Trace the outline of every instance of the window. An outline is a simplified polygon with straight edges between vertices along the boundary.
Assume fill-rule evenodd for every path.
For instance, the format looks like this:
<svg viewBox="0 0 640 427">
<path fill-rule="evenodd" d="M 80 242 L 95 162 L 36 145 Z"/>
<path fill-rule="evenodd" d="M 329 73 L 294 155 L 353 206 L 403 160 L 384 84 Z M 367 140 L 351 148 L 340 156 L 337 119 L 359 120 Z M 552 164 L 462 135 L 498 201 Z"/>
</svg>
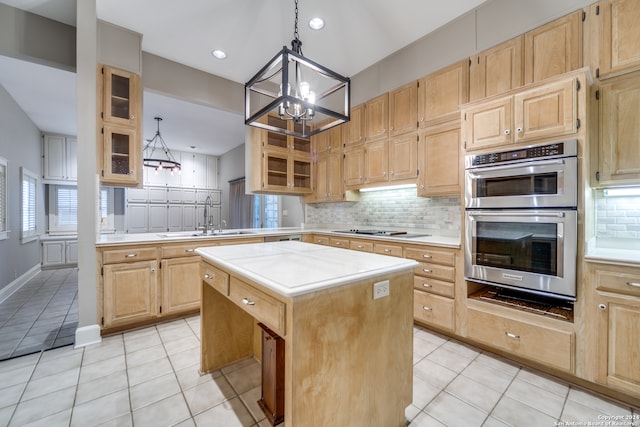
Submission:
<svg viewBox="0 0 640 427">
<path fill-rule="evenodd" d="M 21 241 L 24 243 L 38 238 L 37 221 L 37 189 L 38 179 L 37 175 L 23 167 L 21 169 L 21 217 L 22 221 L 21 234 Z"/>
<path fill-rule="evenodd" d="M 255 195 L 254 200 L 252 216 L 252 228 L 279 228 L 279 196 L 271 195 Z"/>
<path fill-rule="evenodd" d="M 49 185 L 49 230 L 51 233 L 62 232 L 73 232 L 77 231 L 77 188 L 74 186 Z"/>
<path fill-rule="evenodd" d="M 105 233 L 111 233 L 115 232 L 114 213 L 114 188 L 100 188 L 100 201 L 99 206 L 100 222 L 99 226 L 100 232 Z"/>
<path fill-rule="evenodd" d="M 6 159 L 0 157 L 0 240 L 7 239 L 8 237 L 8 222 L 7 218 L 8 214 L 7 202 L 8 198 L 7 191 L 8 193 L 8 187 L 7 183 L 8 179 L 7 167 L 8 163 Z"/>
</svg>

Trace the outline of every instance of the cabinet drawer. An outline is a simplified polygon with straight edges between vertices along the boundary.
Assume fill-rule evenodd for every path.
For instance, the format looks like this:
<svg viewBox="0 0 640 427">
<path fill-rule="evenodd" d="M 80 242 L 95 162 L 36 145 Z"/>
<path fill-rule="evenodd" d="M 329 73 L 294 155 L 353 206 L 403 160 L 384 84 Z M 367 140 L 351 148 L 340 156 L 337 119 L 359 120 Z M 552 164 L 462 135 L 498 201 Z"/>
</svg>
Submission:
<svg viewBox="0 0 640 427">
<path fill-rule="evenodd" d="M 226 273 L 218 269 L 211 266 L 210 264 L 202 262 L 200 265 L 200 273 L 202 280 L 211 286 L 218 291 L 223 295 L 227 296 L 229 293 L 229 275 Z"/>
<path fill-rule="evenodd" d="M 350 245 L 349 248 L 353 250 L 355 250 L 367 252 L 373 252 L 373 243 L 371 242 L 359 241 L 350 241 Z"/>
<path fill-rule="evenodd" d="M 454 330 L 454 300 L 425 292 L 414 290 L 414 318 L 419 321 L 427 323 L 445 329 Z"/>
<path fill-rule="evenodd" d="M 405 248 L 405 257 L 419 261 L 425 261 L 430 263 L 434 263 L 448 265 L 453 266 L 455 263 L 455 253 L 451 252 L 429 249 L 409 248 Z"/>
<path fill-rule="evenodd" d="M 603 291 L 608 291 L 632 295 L 636 296 L 640 296 L 640 269 L 631 267 L 618 266 L 613 270 L 609 270 L 599 267 L 595 269 L 595 281 L 596 289 Z"/>
<path fill-rule="evenodd" d="M 454 298 L 454 283 L 439 280 L 416 275 L 414 277 L 414 287 L 415 289 L 452 298 Z"/>
<path fill-rule="evenodd" d="M 553 329 L 549 327 L 537 324 L 531 324 L 482 311 L 469 307 L 467 312 L 468 320 L 468 337 L 506 351 L 564 371 L 572 372 L 574 355 L 574 332 L 558 329 Z"/>
<path fill-rule="evenodd" d="M 325 245 L 329 245 L 329 237 L 325 236 L 314 236 L 312 242 L 312 243 L 316 244 Z"/>
<path fill-rule="evenodd" d="M 198 255 L 195 253 L 195 249 L 202 246 L 202 243 L 191 243 L 193 244 L 174 245 L 160 248 L 161 254 L 161 258 L 173 258 L 178 257 L 193 256 Z M 206 246 L 214 246 L 210 243 L 206 243 Z"/>
<path fill-rule="evenodd" d="M 422 276 L 429 277 L 454 282 L 455 280 L 455 268 L 453 267 L 440 265 L 431 263 L 419 262 L 418 266 L 414 267 L 414 274 Z"/>
<path fill-rule="evenodd" d="M 284 337 L 285 331 L 285 304 L 282 302 L 245 283 L 234 277 L 230 277 L 229 298 L 236 304 L 242 308 L 256 319 L 264 323 L 277 333 Z"/>
<path fill-rule="evenodd" d="M 333 237 L 329 239 L 329 245 L 331 246 L 343 248 L 348 249 L 350 248 L 350 243 L 349 239 L 346 239 L 334 238 Z"/>
<path fill-rule="evenodd" d="M 376 243 L 374 247 L 375 249 L 375 253 L 399 257 L 403 257 L 403 250 L 402 246 L 398 245 L 384 244 Z"/>
<path fill-rule="evenodd" d="M 139 261 L 156 259 L 157 256 L 157 252 L 156 248 L 133 248 L 129 249 L 105 250 L 103 253 L 103 264 L 108 264 Z"/>
</svg>

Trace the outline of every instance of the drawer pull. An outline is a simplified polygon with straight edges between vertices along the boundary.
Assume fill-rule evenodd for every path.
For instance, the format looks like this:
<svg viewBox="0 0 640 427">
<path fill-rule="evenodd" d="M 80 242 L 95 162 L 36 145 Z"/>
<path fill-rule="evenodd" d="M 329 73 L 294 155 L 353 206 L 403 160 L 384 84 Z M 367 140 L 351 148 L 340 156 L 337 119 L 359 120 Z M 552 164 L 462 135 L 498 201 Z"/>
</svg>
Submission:
<svg viewBox="0 0 640 427">
<path fill-rule="evenodd" d="M 432 273 L 432 270 L 428 269 L 423 269 L 423 272 L 428 273 Z"/>
<path fill-rule="evenodd" d="M 505 335 L 510 338 L 518 340 L 520 339 L 520 336 L 512 333 L 510 332 L 505 332 Z"/>
<path fill-rule="evenodd" d="M 187 253 L 191 253 L 195 251 L 195 249 L 191 248 L 189 249 L 185 249 L 186 254 Z"/>
<path fill-rule="evenodd" d="M 424 253 L 423 258 L 427 259 L 431 259 L 432 257 L 431 255 L 425 254 Z"/>
<path fill-rule="evenodd" d="M 133 253 L 125 255 L 126 258 L 133 258 L 138 256 L 138 254 L 136 253 Z"/>
<path fill-rule="evenodd" d="M 431 288 L 432 286 L 432 285 L 427 283 L 423 283 L 423 287 L 427 288 Z"/>
<path fill-rule="evenodd" d="M 391 252 L 391 249 L 386 248 L 385 247 L 384 252 L 388 252 L 386 253 Z"/>
<path fill-rule="evenodd" d="M 363 245 L 359 245 L 357 246 L 359 249 L 363 249 L 365 247 Z"/>
<path fill-rule="evenodd" d="M 640 288 L 640 283 L 632 282 L 627 282 L 627 285 L 632 287 L 639 288 Z"/>
<path fill-rule="evenodd" d="M 432 311 L 432 308 L 427 306 L 423 306 L 423 310 L 426 311 Z"/>
<path fill-rule="evenodd" d="M 255 301 L 251 301 L 247 298 L 243 298 L 242 301 L 243 304 L 248 305 L 255 305 Z"/>
<path fill-rule="evenodd" d="M 206 280 L 213 278 L 213 276 L 209 274 L 205 274 L 204 277 L 204 279 L 208 279 Z"/>
<path fill-rule="evenodd" d="M 342 242 L 335 242 L 335 245 L 338 246 L 342 245 Z"/>
</svg>

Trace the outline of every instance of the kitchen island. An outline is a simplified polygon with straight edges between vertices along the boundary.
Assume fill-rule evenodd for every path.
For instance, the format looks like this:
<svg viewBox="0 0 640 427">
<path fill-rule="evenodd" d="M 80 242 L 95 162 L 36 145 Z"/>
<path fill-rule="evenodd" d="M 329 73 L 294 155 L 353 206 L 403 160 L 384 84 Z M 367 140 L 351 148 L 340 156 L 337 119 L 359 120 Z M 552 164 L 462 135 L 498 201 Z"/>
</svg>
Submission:
<svg viewBox="0 0 640 427">
<path fill-rule="evenodd" d="M 263 324 L 284 340 L 284 426 L 405 426 L 405 408 L 412 402 L 413 316 L 413 268 L 417 263 L 411 260 L 292 241 L 198 248 L 196 252 L 202 257 L 201 348 L 201 372 L 210 372 L 242 359 L 254 356 L 261 358 L 256 338 L 257 322 Z"/>
</svg>

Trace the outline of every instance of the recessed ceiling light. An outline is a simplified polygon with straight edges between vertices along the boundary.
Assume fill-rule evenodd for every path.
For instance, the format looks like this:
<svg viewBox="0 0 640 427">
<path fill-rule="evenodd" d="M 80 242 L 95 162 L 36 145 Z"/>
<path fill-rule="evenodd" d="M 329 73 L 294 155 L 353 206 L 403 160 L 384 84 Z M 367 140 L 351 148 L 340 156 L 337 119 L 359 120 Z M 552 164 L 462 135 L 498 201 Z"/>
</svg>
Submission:
<svg viewBox="0 0 640 427">
<path fill-rule="evenodd" d="M 309 24 L 310 28 L 314 30 L 320 30 L 324 27 L 325 23 L 323 19 L 319 17 L 315 17 L 311 19 L 310 18 Z"/>
<path fill-rule="evenodd" d="M 226 54 L 224 51 L 217 49 L 211 52 L 212 55 L 218 59 L 225 59 L 227 55 Z"/>
</svg>

